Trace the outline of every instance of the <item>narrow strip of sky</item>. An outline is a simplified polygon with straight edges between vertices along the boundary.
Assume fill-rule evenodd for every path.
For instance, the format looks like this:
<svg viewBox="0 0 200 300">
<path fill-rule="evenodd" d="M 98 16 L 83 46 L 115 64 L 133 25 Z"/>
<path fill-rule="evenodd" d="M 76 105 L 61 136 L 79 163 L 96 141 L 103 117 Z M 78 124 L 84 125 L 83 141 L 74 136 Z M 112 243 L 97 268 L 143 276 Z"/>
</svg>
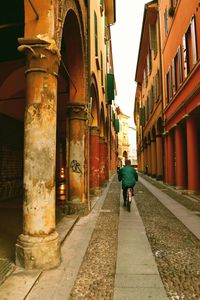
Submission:
<svg viewBox="0 0 200 300">
<path fill-rule="evenodd" d="M 116 21 L 115 25 L 111 26 L 112 50 L 113 50 L 114 70 L 117 89 L 116 104 L 119 105 L 123 113 L 133 118 L 135 91 L 136 85 L 134 80 L 135 78 L 135 72 L 137 61 L 140 38 L 144 11 L 144 5 L 149 1 L 143 0 L 138 1 L 132 0 L 116 0 Z"/>
</svg>

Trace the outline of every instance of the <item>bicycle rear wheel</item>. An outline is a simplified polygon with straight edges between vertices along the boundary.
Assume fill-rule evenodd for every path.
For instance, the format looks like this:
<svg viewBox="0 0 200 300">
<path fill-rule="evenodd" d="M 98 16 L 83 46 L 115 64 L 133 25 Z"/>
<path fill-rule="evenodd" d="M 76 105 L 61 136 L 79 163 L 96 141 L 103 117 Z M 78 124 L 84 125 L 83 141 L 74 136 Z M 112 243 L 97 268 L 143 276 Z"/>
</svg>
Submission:
<svg viewBox="0 0 200 300">
<path fill-rule="evenodd" d="M 127 209 L 130 213 L 131 210 L 131 206 L 132 196 L 132 188 L 128 188 L 127 191 Z"/>
</svg>

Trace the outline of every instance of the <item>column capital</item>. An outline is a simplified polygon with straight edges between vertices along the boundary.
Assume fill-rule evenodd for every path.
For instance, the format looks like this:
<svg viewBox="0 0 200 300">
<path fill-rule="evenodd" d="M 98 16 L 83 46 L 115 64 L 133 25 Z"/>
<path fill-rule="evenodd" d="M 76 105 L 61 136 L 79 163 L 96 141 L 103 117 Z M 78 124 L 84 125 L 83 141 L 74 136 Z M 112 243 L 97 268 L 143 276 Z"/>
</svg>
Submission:
<svg viewBox="0 0 200 300">
<path fill-rule="evenodd" d="M 23 38 L 19 38 L 18 41 L 20 45 L 18 48 L 19 53 L 20 52 L 25 52 L 26 56 L 26 66 L 25 75 L 26 75 L 31 72 L 40 72 L 47 73 L 54 76 L 58 77 L 58 71 L 60 60 L 60 54 L 56 44 L 54 40 L 44 40 L 36 38 L 29 39 Z"/>
<path fill-rule="evenodd" d="M 93 135 L 99 136 L 100 132 L 100 130 L 98 126 L 90 126 L 90 134 Z"/>
<path fill-rule="evenodd" d="M 68 103 L 67 106 L 67 113 L 70 119 L 74 119 L 85 120 L 87 119 L 88 111 L 87 105 L 86 105 L 82 103 L 77 103 L 77 102 L 75 103 Z"/>
</svg>

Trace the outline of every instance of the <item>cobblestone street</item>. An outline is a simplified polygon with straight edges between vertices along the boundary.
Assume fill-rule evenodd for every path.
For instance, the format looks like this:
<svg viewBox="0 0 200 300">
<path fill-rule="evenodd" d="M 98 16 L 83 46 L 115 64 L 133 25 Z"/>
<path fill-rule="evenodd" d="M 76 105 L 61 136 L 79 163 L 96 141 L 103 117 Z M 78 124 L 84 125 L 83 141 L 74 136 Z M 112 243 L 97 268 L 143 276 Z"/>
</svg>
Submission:
<svg viewBox="0 0 200 300">
<path fill-rule="evenodd" d="M 135 188 L 135 200 L 140 214 L 144 223 L 148 238 L 164 285 L 169 299 L 200 299 L 200 242 L 173 214 L 158 201 L 156 197 L 152 194 L 139 182 Z M 73 289 L 71 299 L 113 299 L 114 281 L 114 276 L 116 261 L 118 216 L 120 184 L 115 180 L 111 185 L 101 213 L 87 251 L 80 269 L 79 274 Z M 179 202 L 182 200 L 184 205 L 194 211 L 199 211 L 199 203 L 187 199 L 173 191 L 166 188 L 164 191 Z M 156 181 L 154 185 L 163 190 L 163 186 Z M 150 183 L 154 183 L 150 178 Z"/>
<path fill-rule="evenodd" d="M 71 229 L 70 223 L 74 220 L 66 216 L 61 221 L 59 232 L 63 237 L 62 228 L 69 228 L 69 232 L 62 245 L 62 262 L 58 269 L 43 272 L 39 271 L 26 274 L 21 269 L 17 269 L 0 287 L 0 299 L 5 300 L 33 300 L 37 299 L 54 300 L 119 300 L 123 299 L 130 300 L 140 300 L 144 299 L 161 300 L 167 299 L 176 300 L 200 299 L 200 242 L 197 236 L 200 230 L 198 212 L 199 203 L 197 197 L 194 202 L 191 197 L 184 196 L 169 187 L 146 176 L 140 174 L 138 183 L 135 188 L 135 200 L 130 213 L 123 206 L 121 190 L 121 185 L 115 176 L 103 191 L 102 195 L 97 199 L 90 214 L 79 219 Z M 193 227 L 185 221 L 188 217 L 195 220 L 197 229 L 194 235 Z M 184 209 L 184 217 L 181 221 L 174 215 L 175 211 L 180 210 Z M 165 206 L 170 192 L 171 205 L 173 213 Z M 181 198 L 185 207 L 180 206 Z M 191 211 L 185 208 L 191 208 Z"/>
<path fill-rule="evenodd" d="M 163 282 L 168 295 L 170 299 L 200 299 L 200 242 L 180 221 L 176 219 L 171 212 L 167 209 L 140 183 L 138 183 L 135 192 L 136 196 L 135 197 L 136 203 L 145 226 L 148 238 Z"/>
<path fill-rule="evenodd" d="M 114 287 L 114 278 L 116 265 L 117 249 L 117 240 L 118 228 L 119 210 L 120 186 L 115 177 L 115 179 L 111 185 L 101 211 L 94 231 L 86 253 L 73 289 L 71 299 L 75 300 L 82 299 L 113 299 Z"/>
</svg>

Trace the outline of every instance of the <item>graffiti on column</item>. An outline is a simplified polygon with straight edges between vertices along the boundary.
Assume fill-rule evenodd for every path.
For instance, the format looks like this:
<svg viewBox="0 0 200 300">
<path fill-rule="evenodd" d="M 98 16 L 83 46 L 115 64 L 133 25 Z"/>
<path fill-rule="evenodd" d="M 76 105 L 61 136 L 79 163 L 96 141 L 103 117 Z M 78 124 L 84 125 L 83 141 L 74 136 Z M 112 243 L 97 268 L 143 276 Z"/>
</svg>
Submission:
<svg viewBox="0 0 200 300">
<path fill-rule="evenodd" d="M 73 172 L 78 173 L 82 173 L 80 167 L 80 162 L 79 164 L 77 160 L 72 160 L 70 165 L 72 169 Z"/>
</svg>

